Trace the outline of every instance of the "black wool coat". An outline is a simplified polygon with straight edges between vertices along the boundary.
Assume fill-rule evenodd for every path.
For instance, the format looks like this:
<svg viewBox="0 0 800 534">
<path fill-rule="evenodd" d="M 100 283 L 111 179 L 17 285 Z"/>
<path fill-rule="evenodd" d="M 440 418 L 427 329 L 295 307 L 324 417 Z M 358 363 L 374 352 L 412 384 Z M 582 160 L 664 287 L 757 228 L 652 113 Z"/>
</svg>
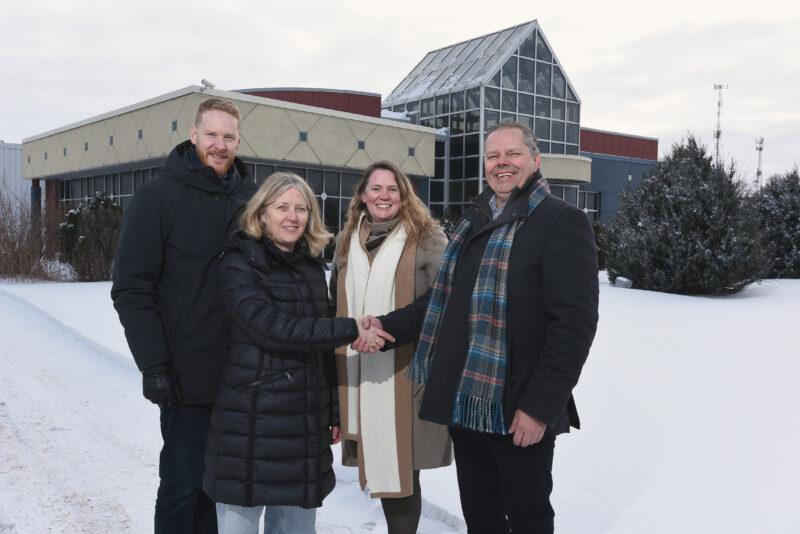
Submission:
<svg viewBox="0 0 800 534">
<path fill-rule="evenodd" d="M 503 411 L 506 428 L 511 425 L 515 411 L 519 409 L 545 423 L 552 434 L 567 432 L 570 426 L 579 428 L 580 423 L 572 395 L 596 332 L 599 291 L 597 257 L 592 229 L 587 216 L 574 206 L 548 195 L 527 218 L 527 199 L 535 181 L 542 175 L 538 172 L 521 188 L 513 191 L 504 210 L 496 220 L 492 220 L 489 204 L 493 191 L 488 188 L 474 199 L 463 215 L 472 222 L 457 260 L 451 293 L 442 317 L 426 394 L 420 409 L 420 418 L 452 426 L 451 416 L 469 345 L 469 320 L 470 300 L 483 254 L 493 229 L 516 218 L 524 219 L 515 236 L 509 261 L 507 317 L 508 354 L 503 403 Z M 407 307 L 381 318 L 384 329 L 402 342 L 419 334 L 430 292 Z"/>
<path fill-rule="evenodd" d="M 192 157 L 192 143 L 188 140 L 177 146 L 154 178 L 138 187 L 125 214 L 113 267 L 111 296 L 123 327 L 132 354 L 140 370 L 157 365 L 168 365 L 176 380 L 186 404 L 210 404 L 214 400 L 224 359 L 224 315 L 218 281 L 219 264 L 226 239 L 235 232 L 240 211 L 255 191 L 256 186 L 242 161 L 235 158 L 235 186 L 229 192 L 211 167 L 202 165 Z"/>
<path fill-rule="evenodd" d="M 230 319 L 230 336 L 227 343 L 227 362 L 222 373 L 219 390 L 212 414 L 205 461 L 203 488 L 214 501 L 241 506 L 292 505 L 308 508 L 319 506 L 335 485 L 330 427 L 339 425 L 337 379 L 333 348 L 353 341 L 359 336 L 355 319 L 330 317 L 324 267 L 320 259 L 310 257 L 304 247 L 293 253 L 282 252 L 268 239 L 254 240 L 239 233 L 221 262 L 222 301 Z"/>
</svg>

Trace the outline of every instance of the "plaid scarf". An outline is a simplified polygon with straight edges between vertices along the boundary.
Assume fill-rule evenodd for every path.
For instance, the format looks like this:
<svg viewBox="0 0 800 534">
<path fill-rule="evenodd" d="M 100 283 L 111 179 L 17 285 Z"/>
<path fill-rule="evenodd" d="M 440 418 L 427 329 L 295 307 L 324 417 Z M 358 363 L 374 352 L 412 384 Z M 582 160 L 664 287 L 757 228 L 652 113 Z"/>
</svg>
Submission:
<svg viewBox="0 0 800 534">
<path fill-rule="evenodd" d="M 457 425 L 481 432 L 500 434 L 507 434 L 503 416 L 502 404 L 507 362 L 507 288 L 509 259 L 516 231 L 549 192 L 546 180 L 539 175 L 528 197 L 526 214 L 494 229 L 484 252 L 470 303 L 469 324 L 469 348 L 453 408 L 451 421 Z M 416 352 L 407 372 L 408 379 L 420 383 L 427 383 L 431 368 L 440 324 L 452 286 L 453 275 L 458 256 L 471 225 L 465 217 L 456 229 L 444 253 L 426 313 Z"/>
</svg>

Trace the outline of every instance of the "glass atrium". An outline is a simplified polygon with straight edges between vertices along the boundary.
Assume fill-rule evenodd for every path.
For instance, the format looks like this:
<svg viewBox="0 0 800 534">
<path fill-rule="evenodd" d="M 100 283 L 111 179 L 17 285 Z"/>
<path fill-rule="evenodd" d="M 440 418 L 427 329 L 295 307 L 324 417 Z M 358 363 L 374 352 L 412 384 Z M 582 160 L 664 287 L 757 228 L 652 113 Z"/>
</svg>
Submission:
<svg viewBox="0 0 800 534">
<path fill-rule="evenodd" d="M 503 120 L 516 120 L 529 126 L 537 135 L 541 154 L 578 155 L 580 136 L 580 100 L 536 21 L 520 25 L 430 52 L 382 102 L 383 109 L 406 114 L 410 122 L 442 130 L 436 144 L 435 176 L 430 182 L 429 204 L 434 215 L 442 215 L 446 209 L 450 216 L 459 216 L 465 204 L 481 190 L 483 135 L 488 128 Z"/>
</svg>

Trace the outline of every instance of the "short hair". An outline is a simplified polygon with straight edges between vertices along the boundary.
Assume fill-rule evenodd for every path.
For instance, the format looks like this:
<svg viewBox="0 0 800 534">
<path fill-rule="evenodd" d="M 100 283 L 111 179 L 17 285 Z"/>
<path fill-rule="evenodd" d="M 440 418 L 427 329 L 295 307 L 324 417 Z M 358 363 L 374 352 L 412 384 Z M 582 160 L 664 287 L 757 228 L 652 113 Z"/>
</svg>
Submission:
<svg viewBox="0 0 800 534">
<path fill-rule="evenodd" d="M 219 110 L 229 114 L 236 118 L 238 129 L 241 129 L 241 116 L 239 108 L 233 101 L 223 98 L 215 98 L 217 97 L 205 100 L 198 106 L 194 122 L 194 127 L 199 127 L 203 114 L 208 111 L 213 110 Z"/>
<path fill-rule="evenodd" d="M 302 193 L 309 210 L 308 220 L 304 231 L 299 241 L 304 241 L 308 248 L 310 256 L 315 257 L 320 255 L 333 236 L 325 227 L 322 221 L 321 211 L 313 192 L 306 182 L 298 175 L 288 172 L 278 172 L 269 176 L 266 180 L 258 189 L 246 206 L 240 220 L 240 226 L 247 235 L 255 240 L 264 237 L 272 239 L 260 218 L 267 206 L 273 203 L 290 188 L 296 188 Z"/>
<path fill-rule="evenodd" d="M 420 242 L 432 235 L 437 224 L 432 217 L 428 208 L 419 198 L 415 192 L 410 180 L 404 172 L 394 163 L 386 160 L 379 160 L 367 167 L 356 186 L 353 196 L 350 202 L 345 221 L 337 243 L 337 252 L 340 257 L 347 254 L 351 236 L 357 228 L 361 213 L 366 210 L 366 205 L 361 199 L 361 195 L 365 192 L 370 177 L 377 170 L 381 169 L 389 171 L 393 174 L 396 180 L 400 194 L 400 207 L 398 215 L 410 240 Z"/>
<path fill-rule="evenodd" d="M 524 142 L 534 157 L 539 154 L 538 141 L 535 134 L 527 125 L 514 121 L 503 121 L 490 127 L 486 133 L 486 140 L 493 133 L 499 130 L 508 129 L 519 129 L 522 133 Z"/>
</svg>

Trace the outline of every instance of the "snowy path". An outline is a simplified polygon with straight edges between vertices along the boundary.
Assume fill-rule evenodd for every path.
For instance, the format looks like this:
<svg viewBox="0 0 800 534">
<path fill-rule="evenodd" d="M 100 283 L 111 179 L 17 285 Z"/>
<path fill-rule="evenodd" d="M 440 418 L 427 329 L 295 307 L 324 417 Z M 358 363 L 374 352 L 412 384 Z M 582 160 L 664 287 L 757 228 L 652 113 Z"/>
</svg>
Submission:
<svg viewBox="0 0 800 534">
<path fill-rule="evenodd" d="M 3 457 L 0 468 L 0 532 L 146 532 L 150 527 L 151 504 L 147 499 L 128 498 L 137 495 L 154 495 L 157 476 L 158 435 L 153 432 L 157 419 L 157 409 L 130 397 L 138 391 L 138 377 L 132 364 L 126 367 L 115 357 L 22 300 L 0 291 L 0 426 L 0 447 Z"/>
<path fill-rule="evenodd" d="M 120 337 L 121 332 L 109 300 L 107 309 L 98 314 L 96 298 L 47 300 L 47 285 L 0 286 L 0 471 L 0 534 L 19 534 L 53 532 L 76 533 L 144 533 L 152 531 L 152 513 L 158 478 L 158 453 L 161 445 L 157 408 L 140 397 L 140 376 Z M 378 500 L 365 497 L 358 488 L 357 470 L 336 465 L 337 486 L 318 513 L 318 534 L 379 534 L 387 531 Z M 426 500 L 419 532 L 428 534 L 455 533 L 463 528 L 463 519 Z M 71 284 L 68 290 L 87 291 L 88 285 Z M 90 289 L 107 295 L 107 285 Z M 88 339 L 87 323 L 96 327 Z M 63 322 L 48 315 L 47 311 L 63 318 Z M 432 481 L 429 490 L 436 491 L 436 481 Z M 74 309 L 65 315 L 64 306 Z"/>
</svg>

